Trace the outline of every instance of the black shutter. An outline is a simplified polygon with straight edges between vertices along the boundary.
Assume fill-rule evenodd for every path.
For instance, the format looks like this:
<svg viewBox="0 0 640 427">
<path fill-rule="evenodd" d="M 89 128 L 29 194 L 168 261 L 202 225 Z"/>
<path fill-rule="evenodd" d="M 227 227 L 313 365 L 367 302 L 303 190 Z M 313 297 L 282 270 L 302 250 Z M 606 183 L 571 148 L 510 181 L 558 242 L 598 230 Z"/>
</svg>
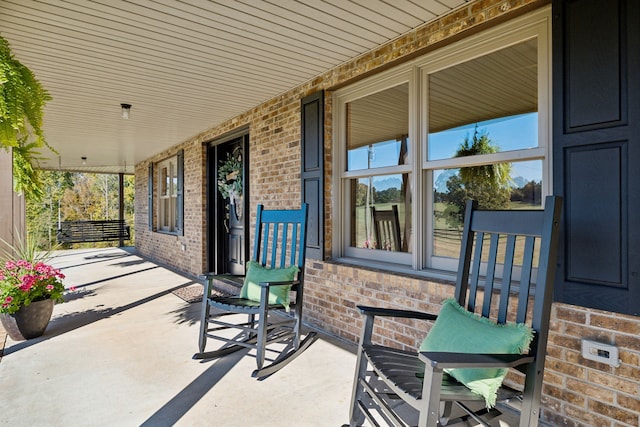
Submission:
<svg viewBox="0 0 640 427">
<path fill-rule="evenodd" d="M 553 115 L 554 193 L 564 196 L 564 221 L 555 300 L 577 305 L 636 315 L 640 314 L 640 245 L 640 196 L 640 83 L 640 3 L 636 0 L 613 0 L 605 2 L 598 0 L 555 0 L 553 4 Z"/>
<path fill-rule="evenodd" d="M 306 254 L 307 258 L 323 260 L 324 256 L 324 133 L 324 93 L 320 91 L 301 99 L 301 179 L 302 201 L 309 204 L 309 211 Z"/>
<path fill-rule="evenodd" d="M 153 232 L 153 217 L 154 219 L 153 206 L 154 198 L 153 196 L 154 188 L 153 184 L 154 180 L 154 172 L 153 163 L 149 163 L 148 168 L 148 230 Z"/>
<path fill-rule="evenodd" d="M 177 221 L 177 226 L 176 233 L 179 235 L 184 235 L 184 150 L 180 150 L 177 154 L 177 183 L 176 206 L 177 210 L 176 215 Z"/>
</svg>

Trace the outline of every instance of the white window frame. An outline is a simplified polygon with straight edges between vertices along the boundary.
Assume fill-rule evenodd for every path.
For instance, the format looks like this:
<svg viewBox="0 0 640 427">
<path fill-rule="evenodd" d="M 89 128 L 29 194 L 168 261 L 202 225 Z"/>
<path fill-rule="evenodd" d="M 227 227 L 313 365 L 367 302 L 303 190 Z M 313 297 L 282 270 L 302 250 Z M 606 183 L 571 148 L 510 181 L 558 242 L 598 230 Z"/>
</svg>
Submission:
<svg viewBox="0 0 640 427">
<path fill-rule="evenodd" d="M 342 171 L 338 174 L 334 174 L 334 178 L 338 177 L 337 181 L 334 181 L 334 188 L 339 188 L 341 211 L 346 214 L 339 216 L 339 231 L 333 233 L 334 238 L 333 249 L 340 248 L 340 257 L 346 257 L 353 259 L 370 260 L 402 265 L 411 265 L 411 253 L 366 249 L 351 246 L 349 229 L 350 225 L 350 217 L 348 213 L 353 209 L 349 195 L 349 184 L 352 179 L 363 178 L 376 175 L 409 173 L 409 180 L 413 181 L 413 165 L 415 161 L 415 153 L 410 152 L 410 164 L 351 171 L 347 171 L 346 129 L 348 125 L 346 121 L 346 108 L 348 103 L 381 91 L 407 83 L 411 89 L 414 77 L 410 71 L 402 67 L 382 74 L 359 85 L 355 85 L 348 90 L 342 91 L 334 100 L 334 105 L 338 106 L 338 112 L 334 119 L 334 135 L 337 131 L 342 135 L 339 154 L 334 156 L 338 164 L 337 171 Z M 415 144 L 412 139 L 411 126 L 409 121 L 409 127 L 410 151 Z M 413 95 L 409 89 L 409 105 L 416 101 L 411 99 Z"/>
<path fill-rule="evenodd" d="M 333 92 L 333 165 L 334 171 L 332 185 L 335 190 L 332 199 L 332 213 L 334 220 L 332 232 L 332 254 L 334 259 L 369 266 L 373 265 L 390 270 L 432 271 L 437 268 L 455 272 L 458 260 L 433 257 L 431 253 L 433 191 L 432 170 L 507 161 L 542 160 L 543 197 L 552 192 L 551 59 L 551 7 L 545 7 L 452 44 L 339 90 Z M 429 74 L 533 38 L 537 39 L 538 57 L 538 147 L 473 157 L 430 161 L 426 158 L 428 140 L 425 129 L 428 129 L 427 83 Z M 350 247 L 349 219 L 350 203 L 348 184 L 350 179 L 369 175 L 373 172 L 383 174 L 385 168 L 371 170 L 347 172 L 346 157 L 347 132 L 346 113 L 347 103 L 405 82 L 409 83 L 409 114 L 410 164 L 391 168 L 395 174 L 399 171 L 409 173 L 412 192 L 412 249 L 410 254 Z"/>
<path fill-rule="evenodd" d="M 158 189 L 157 193 L 158 231 L 168 233 L 172 233 L 176 232 L 177 214 L 178 205 L 177 204 L 177 191 L 178 179 L 177 156 L 174 156 L 157 163 L 157 169 Z M 162 172 L 165 167 L 168 171 L 169 181 L 168 195 L 163 191 L 164 185 Z M 169 212 L 165 208 L 165 201 L 171 199 Z M 170 182 L 175 177 L 176 182 L 175 185 Z M 170 225 L 165 227 L 165 223 Z"/>
</svg>

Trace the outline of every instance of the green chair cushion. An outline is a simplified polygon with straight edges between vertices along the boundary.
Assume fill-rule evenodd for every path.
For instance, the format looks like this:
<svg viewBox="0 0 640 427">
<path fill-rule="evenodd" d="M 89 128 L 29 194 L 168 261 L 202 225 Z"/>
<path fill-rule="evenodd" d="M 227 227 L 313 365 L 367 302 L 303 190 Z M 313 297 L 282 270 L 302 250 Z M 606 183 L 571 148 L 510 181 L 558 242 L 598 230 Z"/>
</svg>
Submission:
<svg viewBox="0 0 640 427">
<path fill-rule="evenodd" d="M 245 280 L 240 292 L 240 297 L 258 302 L 260 302 L 261 290 L 259 283 L 268 282 L 275 282 L 292 281 L 296 278 L 299 268 L 294 265 L 283 269 L 277 268 L 271 269 L 263 266 L 259 263 L 254 261 L 248 261 Z M 290 292 L 291 286 L 274 286 L 269 288 L 269 304 L 282 304 L 288 311 L 290 302 Z"/>
<path fill-rule="evenodd" d="M 440 312 L 429 333 L 420 346 L 420 351 L 447 352 L 489 354 L 521 354 L 527 350 L 533 337 L 533 331 L 528 325 L 511 323 L 500 325 L 487 318 L 477 315 L 466 310 L 457 303 L 455 299 L 449 299 L 444 302 Z M 474 392 L 484 397 L 488 408 L 496 405 L 497 391 L 508 372 L 508 368 L 457 368 L 444 370 L 446 372 Z"/>
</svg>

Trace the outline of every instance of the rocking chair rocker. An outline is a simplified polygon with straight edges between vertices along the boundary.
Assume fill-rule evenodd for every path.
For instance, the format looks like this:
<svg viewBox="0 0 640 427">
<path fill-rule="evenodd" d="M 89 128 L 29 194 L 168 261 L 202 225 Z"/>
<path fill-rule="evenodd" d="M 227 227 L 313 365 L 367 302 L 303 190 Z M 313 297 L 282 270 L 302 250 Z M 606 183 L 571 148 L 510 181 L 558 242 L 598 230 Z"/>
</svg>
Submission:
<svg viewBox="0 0 640 427">
<path fill-rule="evenodd" d="M 220 357 L 245 348 L 256 349 L 257 369 L 252 373 L 252 377 L 263 378 L 276 372 L 297 357 L 317 339 L 316 332 L 310 332 L 301 340 L 307 213 L 307 204 L 303 204 L 300 210 L 264 210 L 262 205 L 257 206 L 255 238 L 251 261 L 247 262 L 246 276 L 205 274 L 205 287 L 202 303 L 199 352 L 194 355 L 194 359 L 207 359 Z M 244 277 L 244 284 L 239 296 L 215 296 L 213 290 L 215 280 Z M 265 366 L 267 345 L 284 342 L 284 349 L 278 350 L 278 356 Z M 217 350 L 205 352 L 208 337 L 227 343 Z M 236 321 L 238 316 L 230 316 L 235 320 L 226 322 L 221 319 L 234 314 L 248 314 L 247 322 Z M 219 335 L 220 332 L 228 329 L 239 331 L 235 337 Z"/>
</svg>

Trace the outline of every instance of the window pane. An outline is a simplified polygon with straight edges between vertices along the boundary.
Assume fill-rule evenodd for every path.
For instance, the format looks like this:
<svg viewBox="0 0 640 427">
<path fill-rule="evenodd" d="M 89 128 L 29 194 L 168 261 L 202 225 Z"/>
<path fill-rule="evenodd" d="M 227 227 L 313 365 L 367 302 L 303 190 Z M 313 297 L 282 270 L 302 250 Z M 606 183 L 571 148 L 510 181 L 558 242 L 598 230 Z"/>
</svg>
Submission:
<svg viewBox="0 0 640 427">
<path fill-rule="evenodd" d="M 174 232 L 177 228 L 177 206 L 178 174 L 176 156 L 158 163 L 158 178 L 160 184 L 158 188 L 158 228 L 165 232 Z"/>
<path fill-rule="evenodd" d="M 163 196 L 168 196 L 169 194 L 170 187 L 169 186 L 169 174 L 168 167 L 162 167 L 160 173 L 161 192 L 160 195 Z"/>
<path fill-rule="evenodd" d="M 434 183 L 433 240 L 433 256 L 454 257 L 459 255 L 461 234 L 463 226 L 464 206 L 468 199 L 478 200 L 479 209 L 538 209 L 542 207 L 542 160 L 476 166 L 457 169 L 433 170 Z"/>
<path fill-rule="evenodd" d="M 347 104 L 347 170 L 350 171 L 407 164 L 408 142 L 408 85 L 407 83 L 370 95 Z"/>
<path fill-rule="evenodd" d="M 351 213 L 351 246 L 355 247 L 403 252 L 411 252 L 411 231 L 412 227 L 411 212 L 411 200 L 409 186 L 409 174 L 394 174 L 355 179 L 350 180 L 353 209 Z M 378 228 L 377 231 L 373 216 L 374 210 L 379 214 Z M 394 238 L 398 234 L 400 239 Z"/>
<path fill-rule="evenodd" d="M 170 229 L 171 225 L 170 220 L 171 214 L 170 216 L 171 210 L 171 198 L 165 198 L 161 200 L 162 206 L 161 224 L 162 229 L 166 229 L 164 230 Z"/>
<path fill-rule="evenodd" d="M 428 155 L 430 160 L 436 160 L 454 158 L 465 144 L 471 145 L 474 137 L 479 138 L 485 135 L 491 142 L 493 152 L 509 151 L 537 147 L 538 143 L 538 113 L 534 112 L 497 119 L 466 125 L 429 134 Z M 475 154 L 490 154 L 479 152 Z"/>
<path fill-rule="evenodd" d="M 177 200 L 174 196 L 170 199 L 171 203 L 171 208 L 170 206 L 171 212 L 171 218 L 172 226 L 171 230 L 173 231 L 177 230 L 178 226 L 177 219 L 178 221 L 177 210 Z"/>
<path fill-rule="evenodd" d="M 428 117 L 429 121 L 428 140 L 428 160 L 453 158 L 465 141 L 471 141 L 475 135 L 485 135 L 492 141 L 492 152 L 498 152 L 538 147 L 538 130 L 537 40 L 533 39 L 451 67 L 429 75 L 428 84 Z"/>
<path fill-rule="evenodd" d="M 177 167 L 176 163 L 172 161 L 171 164 L 171 195 L 172 197 L 176 197 L 177 193 L 177 185 L 178 181 L 177 172 Z"/>
<path fill-rule="evenodd" d="M 394 140 L 384 141 L 366 146 L 360 147 L 349 151 L 347 161 L 349 171 L 391 166 L 402 165 L 407 164 L 408 160 L 407 156 L 408 142 L 408 137 L 400 140 Z"/>
</svg>

